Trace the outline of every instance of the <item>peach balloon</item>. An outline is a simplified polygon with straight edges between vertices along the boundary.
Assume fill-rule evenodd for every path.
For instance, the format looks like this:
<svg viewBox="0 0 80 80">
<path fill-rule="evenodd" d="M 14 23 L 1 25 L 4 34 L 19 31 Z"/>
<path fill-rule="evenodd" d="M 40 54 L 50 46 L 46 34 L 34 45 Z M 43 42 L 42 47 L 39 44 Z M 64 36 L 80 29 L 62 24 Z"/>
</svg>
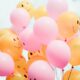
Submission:
<svg viewBox="0 0 80 80">
<path fill-rule="evenodd" d="M 73 38 L 72 40 L 68 42 L 69 47 L 70 45 L 71 53 L 71 58 L 70 63 L 74 66 L 80 65 L 80 36 Z"/>
<path fill-rule="evenodd" d="M 78 16 L 74 13 L 70 12 L 67 12 L 63 13 L 58 17 L 57 22 L 60 34 L 62 38 L 66 39 L 70 38 L 76 33 L 77 33 L 78 30 L 80 25 L 80 21 Z"/>
<path fill-rule="evenodd" d="M 0 31 L 0 36 L 1 34 L 0 39 L 0 50 L 7 53 L 11 56 L 12 56 L 12 57 L 14 60 L 18 58 L 22 53 L 22 46 L 17 35 L 15 33 L 8 29 L 4 29 Z"/>
<path fill-rule="evenodd" d="M 80 71 L 76 70 L 72 70 L 72 73 L 71 70 L 70 70 L 66 72 L 63 77 L 63 80 L 80 80 Z"/>
</svg>

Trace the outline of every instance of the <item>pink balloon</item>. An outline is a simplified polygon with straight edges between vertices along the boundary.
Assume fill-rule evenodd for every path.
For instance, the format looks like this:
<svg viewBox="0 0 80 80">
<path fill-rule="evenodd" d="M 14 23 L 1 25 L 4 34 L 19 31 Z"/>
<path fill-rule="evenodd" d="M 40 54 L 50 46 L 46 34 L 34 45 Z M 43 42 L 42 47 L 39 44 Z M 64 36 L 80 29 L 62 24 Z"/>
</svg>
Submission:
<svg viewBox="0 0 80 80">
<path fill-rule="evenodd" d="M 47 9 L 49 16 L 53 18 L 53 19 L 57 19 L 58 16 L 69 9 L 68 8 L 67 0 L 48 0 Z"/>
<path fill-rule="evenodd" d="M 70 55 L 71 57 L 70 52 L 71 54 L 69 46 L 63 41 L 57 40 L 55 40 L 51 42 L 48 46 L 46 51 L 46 55 L 49 62 L 56 67 L 63 69 L 68 63 L 70 59 Z"/>
<path fill-rule="evenodd" d="M 28 72 L 29 80 L 55 80 L 55 76 L 54 72 L 51 68 L 47 62 L 40 60 L 38 61 L 37 61 L 32 64 L 31 65 L 29 68 Z"/>
<path fill-rule="evenodd" d="M 43 17 L 39 19 L 35 22 L 34 28 L 34 32 L 37 37 L 38 35 L 38 37 L 41 41 L 43 44 L 47 44 L 52 40 L 57 38 L 58 34 L 58 28 L 56 22 L 52 19 L 48 17 Z"/>
<path fill-rule="evenodd" d="M 26 50 L 33 51 L 39 50 L 41 48 L 41 44 L 38 38 L 34 35 L 33 30 L 34 29 L 28 28 L 26 29 L 22 32 L 19 34 L 19 37 L 23 45 L 23 46 Z"/>
<path fill-rule="evenodd" d="M 18 31 L 19 33 L 22 29 L 23 31 L 28 25 L 30 21 L 30 16 L 26 10 L 22 8 L 16 8 L 11 14 L 10 18 L 13 25 L 13 28 L 12 29 L 17 32 Z M 16 30 L 17 28 L 17 31 Z"/>
<path fill-rule="evenodd" d="M 14 62 L 12 58 L 7 54 L 0 52 L 0 76 L 6 76 L 12 74 L 14 71 Z"/>
</svg>

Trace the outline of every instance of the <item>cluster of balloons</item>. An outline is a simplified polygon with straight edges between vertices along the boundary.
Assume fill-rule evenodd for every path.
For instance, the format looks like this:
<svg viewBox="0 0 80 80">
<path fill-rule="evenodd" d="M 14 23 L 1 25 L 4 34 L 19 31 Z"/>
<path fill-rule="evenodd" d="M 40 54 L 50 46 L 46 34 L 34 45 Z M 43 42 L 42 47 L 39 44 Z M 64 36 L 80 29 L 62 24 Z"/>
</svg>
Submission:
<svg viewBox="0 0 80 80">
<path fill-rule="evenodd" d="M 67 65 L 69 62 L 72 66 L 72 67 L 71 71 L 67 71 L 63 76 L 64 80 L 79 80 L 80 78 L 80 72 L 76 70 L 74 70 L 74 66 L 80 65 L 80 54 L 79 56 L 80 48 L 80 36 L 75 36 L 75 35 L 79 30 L 80 22 L 79 18 L 76 14 L 69 11 L 68 10 L 67 0 L 48 0 L 48 2 L 47 6 L 42 6 L 37 9 L 27 0 L 24 0 L 18 4 L 16 9 L 12 11 L 10 18 L 12 24 L 12 28 L 10 29 L 4 29 L 0 30 L 0 76 L 7 76 L 6 80 L 55 80 L 55 70 L 51 69 L 54 67 L 60 68 L 61 70 L 65 70 L 64 69 Z M 22 54 L 23 49 L 27 50 L 28 52 L 28 61 L 26 61 Z M 32 28 L 28 26 L 32 17 L 36 18 L 35 19 L 34 27 Z"/>
</svg>

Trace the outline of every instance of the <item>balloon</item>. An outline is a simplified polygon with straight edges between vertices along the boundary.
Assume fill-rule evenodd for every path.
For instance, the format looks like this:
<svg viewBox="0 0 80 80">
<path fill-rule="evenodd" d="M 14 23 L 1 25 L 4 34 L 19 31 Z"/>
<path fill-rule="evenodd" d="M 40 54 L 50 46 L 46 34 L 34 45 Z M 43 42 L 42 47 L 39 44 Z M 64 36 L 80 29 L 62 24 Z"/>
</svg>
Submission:
<svg viewBox="0 0 80 80">
<path fill-rule="evenodd" d="M 78 16 L 71 12 L 66 12 L 62 14 L 58 17 L 57 21 L 58 25 L 58 26 L 60 33 L 60 34 L 62 37 L 62 38 L 66 39 L 67 38 L 71 38 L 76 32 L 77 34 L 77 32 L 79 28 L 80 23 L 79 25 L 79 23 L 80 21 Z"/>
<path fill-rule="evenodd" d="M 54 18 L 52 19 L 57 19 L 59 15 L 68 10 L 68 5 L 66 0 L 48 0 L 47 9 L 47 11 L 50 17 Z"/>
<path fill-rule="evenodd" d="M 43 16 L 47 16 L 48 15 L 46 10 L 45 6 L 42 6 L 36 9 L 29 1 L 30 0 L 22 0 L 22 1 L 18 3 L 17 7 L 20 8 L 24 8 L 30 15 L 31 16 L 36 18 L 34 19 L 37 19 Z"/>
<path fill-rule="evenodd" d="M 27 28 L 25 27 L 18 27 L 13 25 L 11 28 L 12 32 L 13 30 L 17 35 L 21 34 L 19 33 L 23 31 Z"/>
<path fill-rule="evenodd" d="M 70 70 L 66 72 L 63 77 L 63 80 L 80 80 L 80 71 L 74 70 L 72 72 Z M 71 73 L 71 75 L 69 74 Z M 69 76 L 70 75 L 70 78 Z"/>
<path fill-rule="evenodd" d="M 19 72 L 23 77 L 24 75 L 25 80 L 27 79 L 28 80 L 28 71 L 27 73 L 28 69 L 28 66 L 26 61 L 24 57 L 22 57 L 22 56 L 18 58 L 15 62 L 15 72 Z"/>
<path fill-rule="evenodd" d="M 47 61 L 46 57 L 44 56 L 37 55 L 27 61 L 27 69 L 29 69 L 30 65 L 34 62 L 40 60 Z"/>
<path fill-rule="evenodd" d="M 45 56 L 46 46 L 43 46 L 41 49 L 41 50 L 34 52 L 28 52 L 28 58 L 29 60 L 35 57 L 36 56 Z"/>
<path fill-rule="evenodd" d="M 15 67 L 17 71 L 23 73 L 24 72 L 24 68 L 26 68 L 26 63 L 27 65 L 25 58 L 24 60 L 24 56 L 23 58 L 22 56 L 18 58 L 15 62 Z"/>
<path fill-rule="evenodd" d="M 32 28 L 28 28 L 26 29 L 22 32 L 20 33 L 19 37 L 23 45 L 24 49 L 28 50 L 29 51 L 33 51 L 31 52 L 39 50 L 41 46 L 41 44 L 39 40 L 34 34 Z"/>
<path fill-rule="evenodd" d="M 0 51 L 2 51 L 8 54 L 15 60 L 16 59 L 21 55 L 22 51 L 22 46 L 17 35 L 15 33 L 8 29 L 4 29 L 0 31 Z"/>
<path fill-rule="evenodd" d="M 0 76 L 6 76 L 13 73 L 14 71 L 14 61 L 13 60 L 9 55 L 2 52 L 0 52 Z"/>
<path fill-rule="evenodd" d="M 49 62 L 50 63 L 56 67 L 63 69 L 68 63 L 70 59 L 70 49 L 68 45 L 63 41 L 57 40 L 53 40 L 55 41 L 50 42 L 50 44 L 48 44 L 48 46 L 46 50 L 46 55 Z"/>
<path fill-rule="evenodd" d="M 13 11 L 11 14 L 10 18 L 13 25 L 13 28 L 11 28 L 18 33 L 21 31 L 23 31 L 28 25 L 30 21 L 30 16 L 26 10 L 22 8 L 17 8 L 14 10 Z M 19 32 L 17 32 L 17 31 L 18 31 Z"/>
<path fill-rule="evenodd" d="M 56 22 L 52 19 L 48 17 L 43 17 L 37 20 L 36 21 L 34 27 L 34 31 L 35 35 L 39 37 L 39 38 L 43 44 L 48 44 L 51 40 L 56 39 L 56 38 L 58 35 L 58 30 Z"/>
<path fill-rule="evenodd" d="M 24 9 L 29 13 L 32 18 L 34 13 L 35 11 L 35 10 L 33 6 L 29 1 L 30 0 L 22 0 L 22 1 L 18 3 L 17 7 L 19 8 L 23 8 Z"/>
<path fill-rule="evenodd" d="M 37 56 L 41 55 L 39 51 L 35 52 L 28 52 L 28 58 L 29 60 L 36 56 Z"/>
<path fill-rule="evenodd" d="M 47 62 L 40 60 L 39 61 L 35 61 L 29 68 L 28 70 L 28 74 L 29 80 L 55 80 L 55 76 L 54 72 L 51 68 Z M 42 65 L 42 66 L 41 67 L 41 65 Z"/>
<path fill-rule="evenodd" d="M 74 66 L 80 65 L 80 52 L 79 54 L 80 50 L 80 36 L 73 38 L 72 40 L 68 42 L 69 47 L 70 45 L 71 53 L 71 58 L 70 63 Z"/>
<path fill-rule="evenodd" d="M 6 80 L 25 80 L 24 76 L 18 72 L 15 72 L 14 74 L 7 76 Z M 28 80 L 27 78 L 26 80 Z"/>
<path fill-rule="evenodd" d="M 36 20 L 37 19 L 38 19 L 44 16 L 48 16 L 48 14 L 45 7 L 43 6 L 40 7 L 36 9 L 35 10 L 34 14 L 33 14 Z"/>
</svg>

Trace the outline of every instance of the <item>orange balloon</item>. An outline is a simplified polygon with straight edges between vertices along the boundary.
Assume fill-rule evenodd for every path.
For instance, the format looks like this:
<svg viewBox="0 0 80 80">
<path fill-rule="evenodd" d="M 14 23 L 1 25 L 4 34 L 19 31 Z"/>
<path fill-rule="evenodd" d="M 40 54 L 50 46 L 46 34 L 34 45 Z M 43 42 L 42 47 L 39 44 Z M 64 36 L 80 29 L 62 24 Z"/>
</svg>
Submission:
<svg viewBox="0 0 80 80">
<path fill-rule="evenodd" d="M 24 57 L 23 58 L 22 56 L 18 58 L 15 62 L 15 70 L 22 73 L 25 72 L 27 72 L 27 65 L 26 67 L 27 63 Z"/>
<path fill-rule="evenodd" d="M 24 75 L 25 80 L 28 80 L 28 69 L 31 64 L 35 61 L 39 60 L 43 60 L 47 61 L 45 57 L 41 56 L 36 56 L 34 57 L 28 61 L 26 62 L 24 58 L 22 57 L 21 57 L 16 61 L 15 62 L 16 67 L 15 68 L 15 72 L 19 72 L 23 77 Z"/>
<path fill-rule="evenodd" d="M 63 80 L 80 80 L 80 71 L 74 70 L 71 72 L 71 70 L 70 70 L 66 72 L 63 77 Z"/>
<path fill-rule="evenodd" d="M 71 58 L 70 63 L 74 66 L 80 65 L 80 36 L 73 38 L 72 40 L 68 42 L 69 47 L 70 45 L 71 51 Z"/>
<path fill-rule="evenodd" d="M 78 30 L 78 29 L 80 25 L 80 20 L 78 16 L 71 12 L 66 12 L 62 14 L 58 17 L 57 22 L 60 33 L 61 37 L 65 39 L 68 38 L 72 37 Z"/>
<path fill-rule="evenodd" d="M 41 50 L 40 51 L 32 52 L 28 52 L 28 59 L 31 59 L 36 56 L 47 56 L 44 54 L 46 54 L 45 50 L 46 52 L 46 46 L 42 46 Z"/>
<path fill-rule="evenodd" d="M 23 77 L 24 75 L 25 80 L 28 80 L 28 71 L 27 73 L 28 69 L 27 63 L 25 59 L 25 58 L 21 56 L 21 57 L 16 60 L 15 63 L 15 72 L 19 72 Z"/>
<path fill-rule="evenodd" d="M 6 80 L 27 80 L 29 79 L 25 79 L 25 78 L 21 73 L 17 72 L 16 72 L 14 74 L 7 76 Z"/>
<path fill-rule="evenodd" d="M 4 30 L 0 30 L 0 51 L 5 52 L 12 56 L 12 57 L 14 60 L 18 58 L 22 53 L 22 46 L 17 35 L 15 33 L 8 29 L 2 29 Z"/>
</svg>

